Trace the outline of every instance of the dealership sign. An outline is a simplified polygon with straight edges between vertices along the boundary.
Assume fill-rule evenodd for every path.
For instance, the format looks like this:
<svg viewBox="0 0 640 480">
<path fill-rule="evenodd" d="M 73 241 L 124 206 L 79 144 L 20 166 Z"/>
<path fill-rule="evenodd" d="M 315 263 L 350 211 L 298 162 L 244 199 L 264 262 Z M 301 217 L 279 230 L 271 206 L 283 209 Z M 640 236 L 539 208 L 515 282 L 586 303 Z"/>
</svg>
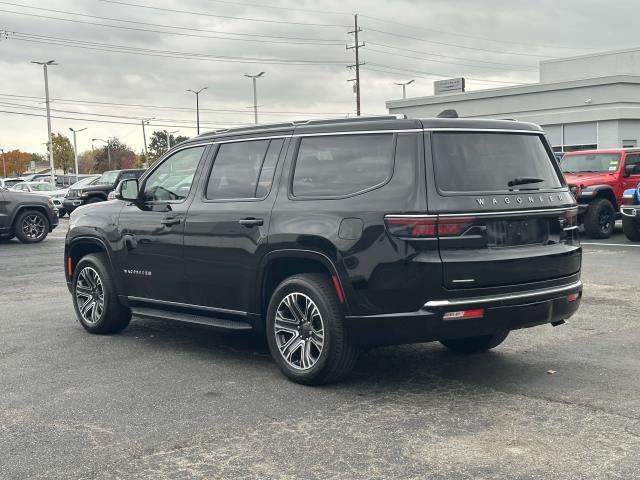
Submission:
<svg viewBox="0 0 640 480">
<path fill-rule="evenodd" d="M 460 93 L 465 91 L 465 78 L 452 78 L 454 79 L 449 79 L 437 81 L 434 82 L 434 91 L 435 95 L 438 95 L 446 93 Z"/>
</svg>

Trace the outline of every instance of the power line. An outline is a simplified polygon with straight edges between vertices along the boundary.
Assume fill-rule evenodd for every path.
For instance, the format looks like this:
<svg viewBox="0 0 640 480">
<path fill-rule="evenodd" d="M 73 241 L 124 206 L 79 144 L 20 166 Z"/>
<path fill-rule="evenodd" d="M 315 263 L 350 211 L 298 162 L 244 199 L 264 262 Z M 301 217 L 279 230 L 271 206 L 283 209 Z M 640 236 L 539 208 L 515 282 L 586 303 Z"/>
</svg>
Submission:
<svg viewBox="0 0 640 480">
<path fill-rule="evenodd" d="M 488 49 L 477 47 L 473 47 L 457 44 L 425 39 L 413 36 L 380 30 L 367 27 L 367 31 L 374 32 L 385 35 L 408 39 L 428 43 L 442 45 L 459 48 L 480 51 L 488 52 L 496 54 L 532 57 L 539 58 L 557 58 L 553 56 L 522 53 L 502 50 Z M 100 0 L 103 1 L 107 0 Z"/>
<path fill-rule="evenodd" d="M 163 28 L 224 35 L 232 35 L 244 37 L 253 37 L 261 41 L 268 42 L 262 39 L 283 39 L 288 41 L 283 42 L 267 41 L 270 43 L 282 43 L 318 45 L 342 45 L 342 40 L 336 39 L 327 39 L 307 37 L 285 36 L 252 34 L 211 30 L 144 22 L 92 15 L 18 4 L 4 1 L 0 1 L 1 4 L 34 10 L 108 21 L 147 26 Z M 194 36 L 200 38 L 207 38 L 231 40 L 250 40 L 239 38 L 181 34 L 177 32 L 166 32 L 140 28 L 128 27 L 120 25 L 110 25 L 84 21 L 75 19 L 68 19 L 62 18 L 23 12 L 17 12 L 9 10 L 0 10 L 2 12 L 25 16 L 83 24 L 115 28 L 138 31 L 146 31 L 156 33 L 162 33 L 187 36 Z M 292 42 L 288 42 L 291 40 L 299 41 L 302 43 Z M 252 39 L 249 41 L 258 41 Z"/>
<path fill-rule="evenodd" d="M 382 70 L 365 66 L 364 69 L 381 73 L 398 75 L 400 73 L 410 73 L 417 78 L 422 78 L 430 80 L 437 79 L 446 78 L 447 76 L 440 74 L 436 74 L 432 73 L 406 69 L 393 67 L 374 63 L 369 63 L 366 65 L 375 65 L 386 70 Z M 502 81 L 486 79 L 471 78 L 465 77 L 467 79 L 479 83 L 495 84 L 496 83 L 510 85 L 527 85 L 529 84 L 523 83 Z"/>
<path fill-rule="evenodd" d="M 167 51 L 102 43 L 85 41 L 65 38 L 0 30 L 8 35 L 12 39 L 28 42 L 64 46 L 117 53 L 125 53 L 168 58 L 175 58 L 233 63 L 249 63 L 291 65 L 303 65 L 344 66 L 347 62 L 331 60 L 325 61 L 271 58 L 226 56 L 186 52 Z"/>
<path fill-rule="evenodd" d="M 472 61 L 477 63 L 481 63 L 493 65 L 497 65 L 519 67 L 525 66 L 537 70 L 537 68 L 535 65 L 527 64 L 522 64 L 498 62 L 475 59 L 475 58 L 453 56 L 449 55 L 445 55 L 422 51 L 409 49 L 392 45 L 374 42 L 367 40 L 367 44 L 397 50 L 404 51 L 421 54 L 427 54 L 431 56 L 467 61 Z"/>
<path fill-rule="evenodd" d="M 93 104 L 101 106 L 129 107 L 150 109 L 163 110 L 171 110 L 193 112 L 196 108 L 188 107 L 164 106 L 159 105 L 135 104 L 85 100 L 71 99 L 52 98 L 52 102 L 78 104 Z M 314 115 L 346 115 L 354 112 L 314 112 L 292 111 L 263 111 L 263 113 L 274 114 L 291 114 Z M 236 113 L 250 113 L 249 111 L 236 109 L 222 109 L 200 108 L 201 111 L 213 112 Z M 0 93 L 0 97 L 10 97 L 26 99 L 30 99 L 33 101 L 42 101 L 42 97 L 38 96 L 32 96 L 12 94 Z"/>
<path fill-rule="evenodd" d="M 412 25 L 395 21 L 384 19 L 378 17 L 362 14 L 361 17 L 362 17 L 389 24 L 392 24 L 426 32 L 433 32 L 438 34 L 442 34 L 467 38 L 494 42 L 503 44 L 506 43 L 526 46 L 575 50 L 592 50 L 592 49 L 581 47 L 574 47 L 555 45 L 535 44 L 517 41 L 513 41 L 511 38 L 507 40 L 501 39 L 495 39 L 487 37 L 471 35 L 466 34 L 421 27 L 417 27 Z"/>
<path fill-rule="evenodd" d="M 246 2 L 233 1 L 229 0 L 208 0 L 211 2 L 229 4 L 236 6 L 240 5 L 274 9 L 292 11 L 298 11 L 311 13 L 315 13 L 335 15 L 340 15 L 351 16 L 353 13 L 332 11 L 320 10 L 306 9 L 295 7 L 283 7 L 270 5 L 266 5 Z"/>
<path fill-rule="evenodd" d="M 149 9 L 156 11 L 160 11 L 210 17 L 221 18 L 236 20 L 267 23 L 286 24 L 292 25 L 309 26 L 348 28 L 350 25 L 297 22 L 268 19 L 261 19 L 246 17 L 239 17 L 223 15 L 213 14 L 205 12 L 200 12 L 174 9 L 134 3 L 125 2 L 117 0 L 98 0 L 102 2 L 138 8 Z"/>
<path fill-rule="evenodd" d="M 526 70 L 495 66 L 482 65 L 462 63 L 456 62 L 452 62 L 430 58 L 420 57 L 408 55 L 371 48 L 367 48 L 367 52 L 374 52 L 388 55 L 396 57 L 401 57 L 408 58 L 416 60 L 423 60 L 425 61 L 441 63 L 453 65 L 467 66 L 471 67 L 489 69 L 495 69 L 512 71 L 527 72 L 535 72 L 535 70 Z"/>
</svg>

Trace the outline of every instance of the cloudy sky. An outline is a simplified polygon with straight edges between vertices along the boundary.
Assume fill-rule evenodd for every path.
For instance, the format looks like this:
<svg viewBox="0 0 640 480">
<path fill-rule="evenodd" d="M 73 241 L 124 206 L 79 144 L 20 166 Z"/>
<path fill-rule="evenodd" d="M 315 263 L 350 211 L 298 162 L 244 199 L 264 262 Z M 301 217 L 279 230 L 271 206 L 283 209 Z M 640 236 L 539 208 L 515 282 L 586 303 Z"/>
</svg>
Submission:
<svg viewBox="0 0 640 480">
<path fill-rule="evenodd" d="M 70 133 L 69 128 L 88 128 L 78 136 L 79 150 L 91 148 L 91 138 L 119 137 L 140 152 L 143 146 L 141 119 L 152 118 L 149 130 L 168 130 L 192 137 L 195 133 L 195 95 L 184 90 L 208 87 L 201 95 L 201 129 L 208 130 L 253 122 L 251 81 L 242 75 L 267 72 L 258 82 L 260 122 L 354 115 L 355 97 L 349 80 L 354 74 L 345 67 L 354 61 L 353 50 L 345 50 L 345 43 L 352 43 L 353 13 L 359 14 L 364 65 L 361 70 L 362 110 L 365 115 L 386 113 L 384 101 L 401 97 L 401 88 L 392 83 L 416 79 L 408 88 L 408 96 L 432 95 L 434 80 L 464 75 L 469 91 L 538 81 L 537 63 L 545 59 L 640 46 L 634 20 L 640 16 L 640 3 L 636 0 L 373 0 L 359 1 L 337 0 L 73 0 L 0 0 L 0 148 L 44 152 L 47 139 L 42 68 L 29 62 L 55 59 L 60 65 L 51 67 L 49 76 L 54 132 Z"/>
</svg>

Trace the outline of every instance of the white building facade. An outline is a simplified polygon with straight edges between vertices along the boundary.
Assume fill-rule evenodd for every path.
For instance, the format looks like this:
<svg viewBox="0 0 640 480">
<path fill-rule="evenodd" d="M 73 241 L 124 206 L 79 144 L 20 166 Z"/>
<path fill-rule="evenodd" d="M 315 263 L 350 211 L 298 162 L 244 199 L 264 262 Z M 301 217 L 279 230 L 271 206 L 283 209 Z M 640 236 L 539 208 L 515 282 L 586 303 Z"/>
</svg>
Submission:
<svg viewBox="0 0 640 480">
<path fill-rule="evenodd" d="M 540 63 L 540 83 L 529 85 L 388 101 L 386 105 L 390 113 L 416 118 L 434 117 L 446 109 L 455 109 L 460 117 L 477 118 L 512 119 L 539 124 L 544 128 L 555 151 L 560 152 L 599 148 L 636 147 L 640 145 L 640 48 L 545 61 Z"/>
</svg>

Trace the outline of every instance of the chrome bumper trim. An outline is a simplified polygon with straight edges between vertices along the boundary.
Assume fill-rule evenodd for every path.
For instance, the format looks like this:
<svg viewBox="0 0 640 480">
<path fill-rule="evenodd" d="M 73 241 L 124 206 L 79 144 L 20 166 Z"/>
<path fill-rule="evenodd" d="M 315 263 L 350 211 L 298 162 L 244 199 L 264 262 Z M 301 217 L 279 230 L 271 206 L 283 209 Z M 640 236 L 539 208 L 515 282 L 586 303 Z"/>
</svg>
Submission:
<svg viewBox="0 0 640 480">
<path fill-rule="evenodd" d="M 446 307 L 451 307 L 465 305 L 496 302 L 508 300 L 513 300 L 541 296 L 549 294 L 560 293 L 582 287 L 582 282 L 578 281 L 569 285 L 529 291 L 519 292 L 493 296 L 475 297 L 451 300 L 432 300 L 423 305 L 423 309 Z"/>
</svg>

